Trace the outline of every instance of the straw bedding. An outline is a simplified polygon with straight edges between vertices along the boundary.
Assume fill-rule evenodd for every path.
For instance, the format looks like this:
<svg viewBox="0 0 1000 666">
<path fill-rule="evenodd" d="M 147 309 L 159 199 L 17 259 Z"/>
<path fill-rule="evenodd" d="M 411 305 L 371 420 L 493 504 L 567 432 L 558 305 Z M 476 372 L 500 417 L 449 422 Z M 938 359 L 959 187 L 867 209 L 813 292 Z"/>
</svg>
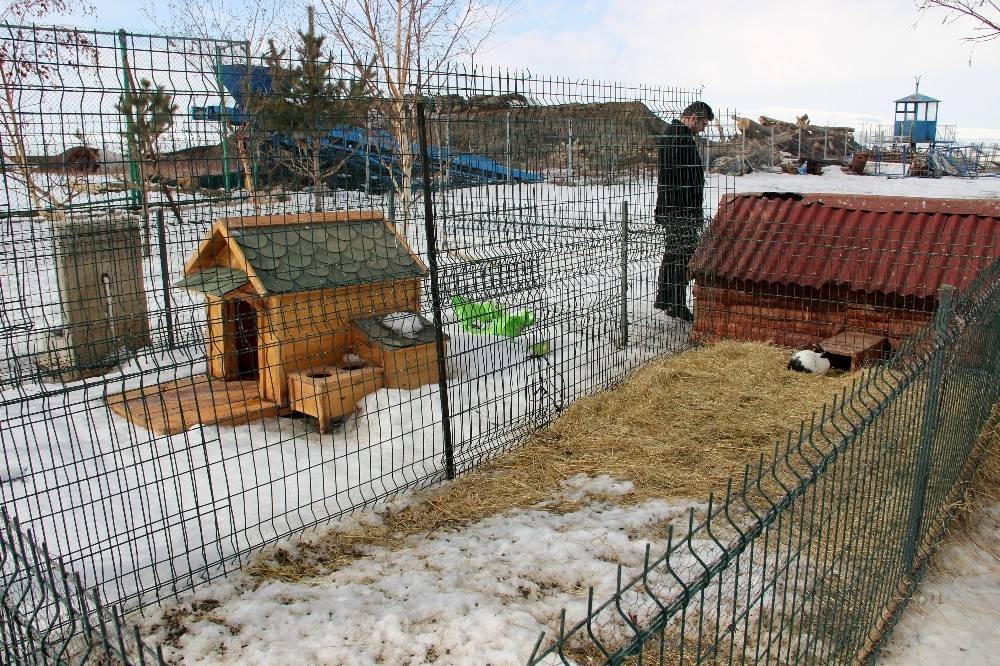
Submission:
<svg viewBox="0 0 1000 666">
<path fill-rule="evenodd" d="M 654 498 L 704 500 L 711 491 L 722 492 L 728 479 L 770 452 L 773 445 L 853 381 L 852 375 L 822 377 L 785 370 L 789 351 L 760 343 L 723 342 L 649 363 L 617 388 L 574 402 L 557 420 L 534 435 L 525 445 L 385 516 L 380 525 L 333 531 L 298 544 L 292 553 L 282 548 L 262 556 L 249 570 L 256 576 L 293 580 L 342 567 L 373 546 L 398 547 L 410 535 L 453 529 L 509 509 L 533 507 L 543 502 L 547 510 L 568 511 L 578 507 L 572 502 L 551 499 L 562 482 L 580 473 L 590 476 L 608 475 L 635 485 L 632 493 L 608 501 L 635 503 Z"/>
</svg>

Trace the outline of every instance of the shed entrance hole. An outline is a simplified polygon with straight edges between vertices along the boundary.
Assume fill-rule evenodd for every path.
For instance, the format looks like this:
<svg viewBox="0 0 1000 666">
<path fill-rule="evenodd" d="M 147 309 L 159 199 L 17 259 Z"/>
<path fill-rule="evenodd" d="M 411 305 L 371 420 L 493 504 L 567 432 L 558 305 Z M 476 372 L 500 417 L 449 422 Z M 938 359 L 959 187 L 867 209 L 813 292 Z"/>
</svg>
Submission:
<svg viewBox="0 0 1000 666">
<path fill-rule="evenodd" d="M 239 379 L 257 378 L 259 370 L 258 349 L 257 313 L 251 304 L 243 300 L 236 300 L 226 305 L 228 312 L 226 331 L 227 335 L 231 336 L 236 360 L 236 374 Z"/>
</svg>

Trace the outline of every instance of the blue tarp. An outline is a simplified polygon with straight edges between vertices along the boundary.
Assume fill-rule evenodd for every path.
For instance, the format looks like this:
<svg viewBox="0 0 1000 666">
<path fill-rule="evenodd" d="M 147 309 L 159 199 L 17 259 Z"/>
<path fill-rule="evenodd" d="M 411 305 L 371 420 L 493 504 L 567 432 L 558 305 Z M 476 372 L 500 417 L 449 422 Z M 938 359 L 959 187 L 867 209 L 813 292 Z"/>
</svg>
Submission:
<svg viewBox="0 0 1000 666">
<path fill-rule="evenodd" d="M 359 176 L 363 187 L 366 173 L 369 180 L 368 187 L 376 190 L 390 187 L 393 173 L 397 183 L 401 174 L 398 144 L 391 135 L 383 130 L 367 132 L 361 127 L 342 125 L 331 129 L 324 141 L 323 160 L 345 161 L 341 171 L 353 174 L 355 181 Z M 435 180 L 434 187 L 460 187 L 505 182 L 538 183 L 544 180 L 541 174 L 519 169 L 511 168 L 483 155 L 453 152 L 438 146 L 428 146 L 431 172 L 439 175 Z M 222 65 L 219 70 L 219 78 L 236 103 L 236 107 L 211 106 L 195 107 L 190 112 L 195 120 L 222 122 L 224 116 L 230 123 L 241 124 L 248 120 L 245 98 L 248 90 L 254 93 L 269 93 L 271 89 L 271 77 L 268 68 L 256 66 L 249 69 L 244 65 Z M 421 166 L 418 161 L 414 166 L 415 176 L 420 173 Z M 271 139 L 281 144 L 287 141 L 276 135 Z M 419 147 L 415 144 L 410 147 L 415 155 L 419 154 Z M 413 181 L 414 188 L 422 186 L 417 176 Z"/>
</svg>

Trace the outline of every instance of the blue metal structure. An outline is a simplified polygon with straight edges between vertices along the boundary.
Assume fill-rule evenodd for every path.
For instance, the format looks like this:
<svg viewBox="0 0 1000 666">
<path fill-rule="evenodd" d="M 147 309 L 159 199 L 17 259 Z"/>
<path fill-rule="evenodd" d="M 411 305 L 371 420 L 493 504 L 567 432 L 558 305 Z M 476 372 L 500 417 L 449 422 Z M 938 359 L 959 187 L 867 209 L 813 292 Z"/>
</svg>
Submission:
<svg viewBox="0 0 1000 666">
<path fill-rule="evenodd" d="M 342 125 L 331 129 L 324 141 L 323 160 L 343 162 L 338 178 L 340 186 L 351 189 L 358 187 L 372 191 L 388 191 L 394 182 L 400 182 L 401 168 L 399 145 L 388 132 L 380 129 L 368 131 L 361 127 Z M 439 146 L 428 146 L 431 172 L 440 175 L 435 181 L 434 187 L 463 187 L 504 182 L 533 183 L 543 182 L 544 178 L 541 174 L 506 166 L 485 156 L 451 151 Z M 245 98 L 248 93 L 265 94 L 271 92 L 271 76 L 268 68 L 257 66 L 249 68 L 244 65 L 220 65 L 218 77 L 236 103 L 235 107 L 215 105 L 191 108 L 191 115 L 194 120 L 220 122 L 224 119 L 236 124 L 246 123 L 250 119 Z M 414 189 L 421 186 L 419 160 L 415 160 L 411 182 Z M 270 140 L 278 144 L 290 143 L 286 137 L 274 136 Z M 418 146 L 410 146 L 413 155 L 419 155 Z"/>
<path fill-rule="evenodd" d="M 895 101 L 894 137 L 907 137 L 912 144 L 936 142 L 938 109 L 939 100 L 919 93 L 919 80 L 915 93 Z"/>
</svg>

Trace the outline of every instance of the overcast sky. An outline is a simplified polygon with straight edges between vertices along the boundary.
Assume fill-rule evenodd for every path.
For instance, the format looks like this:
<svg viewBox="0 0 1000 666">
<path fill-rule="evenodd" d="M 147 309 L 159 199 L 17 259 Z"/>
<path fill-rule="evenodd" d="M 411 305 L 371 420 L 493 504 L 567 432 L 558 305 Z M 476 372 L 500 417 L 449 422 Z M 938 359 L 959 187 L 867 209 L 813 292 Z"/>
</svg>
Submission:
<svg viewBox="0 0 1000 666">
<path fill-rule="evenodd" d="M 682 87 L 704 86 L 704 98 L 714 105 L 734 109 L 750 116 L 765 113 L 789 119 L 807 110 L 814 123 L 853 123 L 891 120 L 894 100 L 913 92 L 915 75 L 921 75 L 921 92 L 942 100 L 940 122 L 966 128 L 1000 129 L 1000 40 L 973 47 L 960 40 L 972 30 L 968 24 L 941 25 L 941 14 L 929 14 L 918 22 L 914 0 L 521 0 L 519 8 L 497 31 L 488 50 L 476 59 L 480 64 L 529 69 L 532 73 Z M 98 27 L 151 30 L 134 1 L 96 0 Z"/>
</svg>

